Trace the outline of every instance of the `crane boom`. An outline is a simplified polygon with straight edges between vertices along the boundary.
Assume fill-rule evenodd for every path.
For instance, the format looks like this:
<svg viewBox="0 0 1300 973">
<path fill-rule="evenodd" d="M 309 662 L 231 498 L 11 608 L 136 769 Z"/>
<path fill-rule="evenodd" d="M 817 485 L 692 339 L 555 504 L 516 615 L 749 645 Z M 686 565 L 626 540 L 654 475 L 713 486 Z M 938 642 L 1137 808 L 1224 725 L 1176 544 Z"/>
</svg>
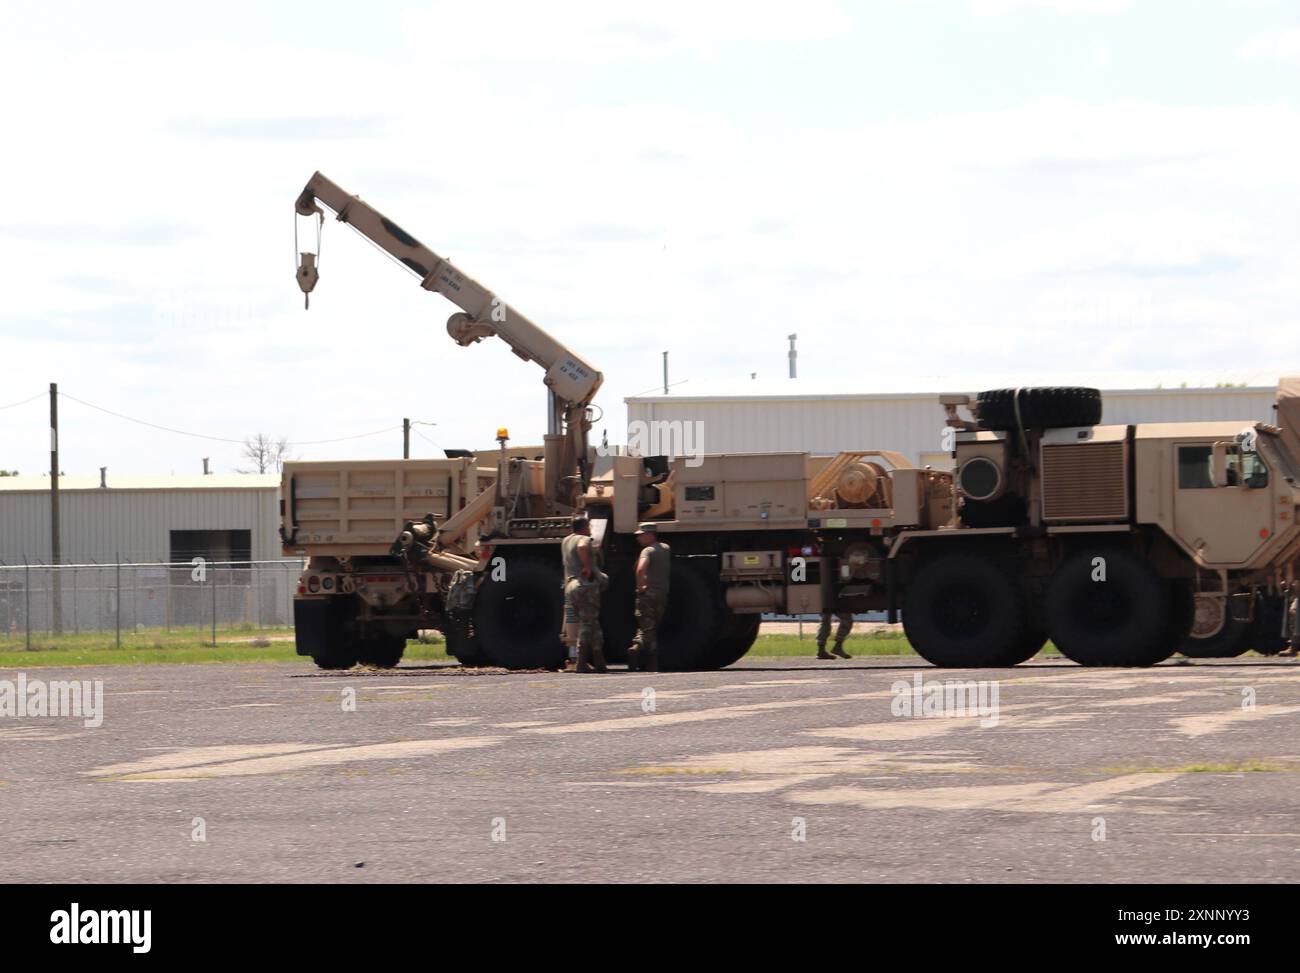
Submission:
<svg viewBox="0 0 1300 973">
<path fill-rule="evenodd" d="M 586 410 L 604 380 L 600 371 L 484 287 L 357 196 L 349 195 L 320 172 L 314 173 L 294 205 L 298 215 L 323 217 L 322 205 L 398 261 L 418 277 L 423 288 L 438 293 L 462 309 L 447 320 L 447 331 L 459 345 L 468 346 L 495 334 L 522 360 L 535 362 L 545 370 L 544 383 L 548 389 L 547 474 L 549 499 L 564 508 L 571 507 L 577 481 L 585 488 L 589 480 L 587 436 L 591 423 Z M 314 253 L 301 253 L 297 277 L 301 290 L 310 294 L 318 279 Z"/>
</svg>

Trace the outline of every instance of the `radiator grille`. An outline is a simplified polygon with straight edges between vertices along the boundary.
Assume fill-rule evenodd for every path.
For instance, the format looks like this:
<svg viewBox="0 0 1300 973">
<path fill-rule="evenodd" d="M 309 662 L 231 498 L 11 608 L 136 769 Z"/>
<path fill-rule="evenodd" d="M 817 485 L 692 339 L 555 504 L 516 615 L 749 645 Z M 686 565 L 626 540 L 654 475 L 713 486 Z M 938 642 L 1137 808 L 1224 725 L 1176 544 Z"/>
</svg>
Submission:
<svg viewBox="0 0 1300 973">
<path fill-rule="evenodd" d="M 1043 518 L 1048 521 L 1077 520 L 1106 520 L 1125 519 L 1128 514 L 1127 493 L 1126 444 L 1122 442 L 1043 446 L 1042 454 Z"/>
</svg>

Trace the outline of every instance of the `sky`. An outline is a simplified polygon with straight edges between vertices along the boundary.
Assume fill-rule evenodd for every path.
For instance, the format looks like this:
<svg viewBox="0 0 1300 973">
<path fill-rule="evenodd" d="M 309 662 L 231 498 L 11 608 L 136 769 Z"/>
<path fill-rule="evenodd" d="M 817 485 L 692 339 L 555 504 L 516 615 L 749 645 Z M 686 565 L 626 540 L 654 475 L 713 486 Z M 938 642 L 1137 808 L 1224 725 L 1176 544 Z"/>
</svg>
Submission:
<svg viewBox="0 0 1300 973">
<path fill-rule="evenodd" d="M 800 387 L 831 392 L 970 390 L 1009 382 L 1123 387 L 1274 380 L 1300 367 L 1300 3 L 1295 0 L 943 0 L 476 3 L 52 3 L 9 6 L 0 45 L 5 137 L 0 235 L 0 468 L 48 473 L 48 383 L 60 383 L 61 467 L 66 473 L 188 473 L 241 469 L 239 442 L 257 432 L 290 439 L 295 459 L 399 457 L 402 417 L 416 419 L 412 456 L 440 456 L 442 447 L 486 447 L 503 424 L 519 444 L 539 442 L 546 426 L 542 372 L 494 340 L 461 349 L 444 332 L 450 306 L 342 224 L 327 218 L 310 311 L 295 283 L 294 199 L 315 169 L 365 199 L 604 371 L 595 438 L 624 441 L 625 397 L 657 390 L 667 349 L 673 392 L 703 394 L 757 377 L 767 390 L 787 373 L 787 334 L 798 333 Z"/>
</svg>

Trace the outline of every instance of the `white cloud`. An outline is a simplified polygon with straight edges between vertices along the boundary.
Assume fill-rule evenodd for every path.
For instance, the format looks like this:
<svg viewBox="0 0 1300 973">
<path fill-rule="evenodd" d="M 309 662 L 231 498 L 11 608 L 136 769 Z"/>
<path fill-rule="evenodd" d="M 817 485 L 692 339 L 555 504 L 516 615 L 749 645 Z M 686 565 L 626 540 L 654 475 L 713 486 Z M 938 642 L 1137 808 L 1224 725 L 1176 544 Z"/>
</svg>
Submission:
<svg viewBox="0 0 1300 973">
<path fill-rule="evenodd" d="M 437 50 L 441 57 L 457 61 L 470 60 L 489 69 L 508 60 L 597 63 L 633 58 L 646 59 L 681 52 L 700 54 L 745 44 L 788 44 L 832 36 L 851 27 L 853 17 L 842 0 L 802 0 L 796 8 L 783 0 L 661 0 L 651 5 L 613 4 L 599 0 L 569 0 L 561 6 L 542 4 L 518 4 L 505 11 L 495 4 L 469 4 L 454 0 L 439 0 L 428 9 L 409 12 L 404 17 L 404 33 L 419 46 Z M 473 44 L 460 43 L 463 38 L 475 38 Z"/>
<path fill-rule="evenodd" d="M 1300 262 L 1300 212 L 1291 190 L 1300 161 L 1300 116 L 1285 103 L 1198 109 L 1143 101 L 1027 97 L 1009 109 L 920 114 L 818 127 L 786 110 L 750 115 L 643 87 L 616 93 L 547 86 L 541 64 L 594 64 L 612 82 L 674 69 L 684 53 L 723 71 L 734 63 L 710 46 L 798 44 L 836 30 L 843 7 L 825 2 L 782 22 L 776 7 L 682 5 L 662 19 L 595 5 L 561 22 L 529 6 L 495 32 L 477 6 L 440 7 L 432 20 L 407 22 L 414 44 L 374 53 L 209 45 L 103 54 L 0 51 L 0 85 L 41 96 L 13 99 L 6 116 L 10 144 L 39 148 L 0 157 L 9 188 L 0 258 L 7 271 L 0 342 L 10 403 L 56 380 L 72 395 L 164 424 L 235 438 L 259 430 L 309 441 L 397 425 L 404 415 L 440 423 L 424 431 L 445 446 L 485 445 L 503 423 L 524 443 L 544 432 L 540 373 L 493 342 L 462 350 L 444 335 L 451 310 L 340 224 L 326 222 L 320 284 L 308 313 L 291 278 L 291 202 L 316 168 L 369 200 L 606 371 L 603 405 L 612 441 L 621 438 L 622 397 L 656 385 L 663 348 L 685 390 L 723 378 L 784 373 L 787 333 L 799 332 L 801 375 L 842 388 L 875 370 L 1001 375 L 1011 359 L 1047 374 L 1078 367 L 1081 334 L 1097 372 L 1272 367 L 1293 348 Z M 73 405 L 65 412 L 65 465 L 70 472 L 192 470 L 209 454 L 220 470 L 235 466 L 237 449 L 148 431 Z M 40 403 L 0 413 L 0 465 L 40 473 L 48 448 Z M 396 434 L 309 449 L 311 457 L 395 455 Z"/>
<path fill-rule="evenodd" d="M 982 16 L 999 16 L 1026 11 L 1042 11 L 1072 14 L 1089 14 L 1112 13 L 1127 9 L 1132 6 L 1132 0 L 969 0 L 969 5 L 972 12 Z"/>
<path fill-rule="evenodd" d="M 1300 29 L 1282 32 L 1259 35 L 1250 39 L 1238 46 L 1236 53 L 1245 60 L 1257 60 L 1278 61 L 1300 59 Z"/>
</svg>

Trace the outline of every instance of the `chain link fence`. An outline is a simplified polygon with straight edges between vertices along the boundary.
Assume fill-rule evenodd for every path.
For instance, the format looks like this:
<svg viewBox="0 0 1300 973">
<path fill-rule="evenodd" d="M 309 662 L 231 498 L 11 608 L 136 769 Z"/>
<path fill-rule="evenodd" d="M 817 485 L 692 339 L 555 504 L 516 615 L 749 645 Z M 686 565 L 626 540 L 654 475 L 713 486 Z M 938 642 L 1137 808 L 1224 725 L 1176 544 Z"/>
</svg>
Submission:
<svg viewBox="0 0 1300 973">
<path fill-rule="evenodd" d="M 293 598 L 305 562 L 300 560 L 215 562 L 195 558 L 195 562 L 70 565 L 0 565 L 0 640 L 31 646 L 32 635 L 57 636 L 113 632 L 120 644 L 122 634 L 147 630 L 211 632 L 214 642 L 217 630 L 293 627 Z"/>
</svg>

